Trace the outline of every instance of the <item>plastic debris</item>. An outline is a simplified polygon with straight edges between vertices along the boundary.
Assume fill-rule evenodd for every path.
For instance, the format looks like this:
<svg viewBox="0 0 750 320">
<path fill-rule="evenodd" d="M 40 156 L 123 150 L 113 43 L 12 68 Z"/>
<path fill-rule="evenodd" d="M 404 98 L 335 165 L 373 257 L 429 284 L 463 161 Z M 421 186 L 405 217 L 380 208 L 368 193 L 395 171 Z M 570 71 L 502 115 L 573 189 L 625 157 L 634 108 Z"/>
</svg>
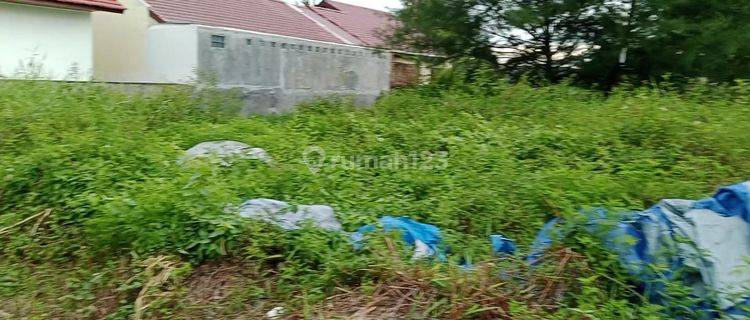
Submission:
<svg viewBox="0 0 750 320">
<path fill-rule="evenodd" d="M 379 224 L 384 232 L 389 232 L 396 231 L 401 232 L 403 240 L 407 244 L 415 247 L 414 253 L 411 259 L 418 260 L 435 257 L 440 260 L 444 260 L 444 254 L 441 248 L 442 236 L 439 228 L 433 225 L 421 223 L 406 217 L 396 217 L 386 216 L 379 219 Z M 355 233 L 350 236 L 356 247 L 361 249 L 363 241 L 366 239 L 366 234 L 377 230 L 376 226 L 368 225 L 360 228 Z"/>
<path fill-rule="evenodd" d="M 201 143 L 187 150 L 184 156 L 180 159 L 180 163 L 188 162 L 195 159 L 215 157 L 219 159 L 222 166 L 230 166 L 239 159 L 244 160 L 258 160 L 269 164 L 273 163 L 273 160 L 266 150 L 259 148 L 254 148 L 244 143 L 235 141 L 212 141 Z"/>
<path fill-rule="evenodd" d="M 621 266 L 643 284 L 645 293 L 654 303 L 671 304 L 666 299 L 664 280 L 681 281 L 693 288 L 693 295 L 704 299 L 700 305 L 693 306 L 694 310 L 704 310 L 708 318 L 719 317 L 712 310 L 718 308 L 731 318 L 747 318 L 745 308 L 750 306 L 750 298 L 747 291 L 750 286 L 750 182 L 720 189 L 713 197 L 699 201 L 681 200 L 664 200 L 646 211 L 612 214 L 603 208 L 582 212 L 583 223 L 579 227 L 600 239 L 605 248 L 616 254 Z M 273 223 L 286 230 L 299 230 L 307 220 L 319 228 L 339 232 L 342 228 L 331 207 L 323 206 L 292 206 L 284 202 L 267 199 L 256 199 L 244 203 L 239 210 L 241 216 Z M 378 225 L 365 225 L 349 236 L 358 250 L 366 244 L 367 234 L 381 230 L 385 232 L 400 231 L 405 243 L 414 247 L 413 260 L 431 259 L 446 261 L 441 231 L 437 226 L 418 222 L 409 218 L 385 216 L 380 219 Z M 539 264 L 547 250 L 556 242 L 566 237 L 571 223 L 556 218 L 543 226 L 531 247 L 531 251 L 526 260 L 531 265 Z M 517 249 L 514 241 L 500 234 L 489 236 L 493 253 L 498 256 L 515 254 Z M 667 270 L 658 271 L 653 265 L 668 266 Z M 467 262 L 465 268 L 471 270 L 471 264 Z"/>
<path fill-rule="evenodd" d="M 514 241 L 502 235 L 491 235 L 490 237 L 493 253 L 498 256 L 503 255 L 514 255 L 517 249 Z"/>
<path fill-rule="evenodd" d="M 607 249 L 617 254 L 620 265 L 644 284 L 646 295 L 656 303 L 664 303 L 664 280 L 680 281 L 693 288 L 693 295 L 716 304 L 718 308 L 733 316 L 748 316 L 741 308 L 750 305 L 750 297 L 745 296 L 750 282 L 750 210 L 750 181 L 721 189 L 713 197 L 699 201 L 681 200 L 664 200 L 646 211 L 624 213 L 612 218 L 605 210 L 599 209 L 584 213 L 585 220 L 584 229 L 599 238 Z M 541 230 L 532 246 L 532 252 L 526 260 L 535 265 L 554 241 L 562 238 L 566 235 L 560 226 L 563 222 L 557 219 L 550 222 Z M 668 266 L 667 271 L 655 271 L 652 265 Z M 708 315 L 711 308 L 704 306 L 695 306 L 696 310 L 704 309 Z"/>
<path fill-rule="evenodd" d="M 318 205 L 302 205 L 294 206 L 282 201 L 267 199 L 254 199 L 246 202 L 239 207 L 239 215 L 243 217 L 268 222 L 278 226 L 285 230 L 297 230 L 303 228 L 305 223 L 310 223 L 314 226 L 320 228 L 330 231 L 339 232 L 342 230 L 342 224 L 336 219 L 334 209 L 328 206 Z"/>
<path fill-rule="evenodd" d="M 276 307 L 266 313 L 266 317 L 269 319 L 278 319 L 282 317 L 282 316 L 286 314 L 286 312 L 285 308 L 281 307 Z"/>
</svg>

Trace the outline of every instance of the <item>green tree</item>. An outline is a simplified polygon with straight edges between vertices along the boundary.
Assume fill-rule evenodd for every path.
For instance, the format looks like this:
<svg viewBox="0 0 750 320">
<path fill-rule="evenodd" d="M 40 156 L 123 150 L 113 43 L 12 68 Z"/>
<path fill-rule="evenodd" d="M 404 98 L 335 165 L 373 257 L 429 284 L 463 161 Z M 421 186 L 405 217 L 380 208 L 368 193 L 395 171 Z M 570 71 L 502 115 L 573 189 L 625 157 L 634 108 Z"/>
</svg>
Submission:
<svg viewBox="0 0 750 320">
<path fill-rule="evenodd" d="M 602 15 L 598 23 L 603 31 L 592 41 L 596 49 L 591 52 L 578 76 L 582 82 L 597 84 L 608 91 L 626 77 L 636 82 L 657 80 L 666 75 L 670 75 L 670 81 L 683 82 L 690 78 L 703 77 L 715 82 L 724 82 L 750 77 L 750 27 L 746 23 L 750 17 L 750 2 L 738 0 L 723 1 L 673 0 L 631 0 L 612 3 L 609 7 L 609 14 Z"/>
<path fill-rule="evenodd" d="M 592 50 L 588 51 L 583 63 L 576 77 L 578 81 L 588 85 L 592 84 L 608 91 L 620 82 L 624 75 L 636 72 L 639 66 L 638 60 L 644 56 L 643 48 L 647 46 L 649 40 L 659 33 L 655 19 L 657 11 L 649 2 L 651 0 L 624 0 L 609 2 L 603 7 L 603 13 L 597 17 L 598 31 L 591 40 Z"/>
<path fill-rule="evenodd" d="M 502 69 L 515 78 L 528 74 L 532 79 L 555 83 L 571 75 L 579 68 L 587 51 L 591 50 L 591 41 L 598 31 L 597 26 L 598 16 L 604 12 L 604 0 L 422 0 L 405 0 L 405 8 L 397 13 L 402 24 L 395 41 L 420 49 L 428 49 L 447 56 L 468 55 L 494 63 L 502 62 Z"/>
<path fill-rule="evenodd" d="M 537 83 L 554 83 L 566 78 L 575 78 L 579 84 L 598 87 L 608 91 L 626 78 L 635 82 L 657 80 L 669 73 L 671 81 L 683 81 L 690 78 L 703 77 L 716 82 L 727 82 L 750 77 L 750 23 L 750 1 L 742 0 L 457 0 L 404 0 L 405 8 L 396 14 L 401 23 L 395 40 L 410 47 L 442 54 L 448 57 L 469 56 L 488 61 L 514 79 L 526 74 Z"/>
<path fill-rule="evenodd" d="M 412 49 L 437 53 L 451 59 L 468 56 L 478 58 L 497 66 L 498 62 L 492 50 L 492 46 L 489 35 L 482 32 L 482 25 L 484 21 L 482 17 L 472 13 L 472 9 L 479 4 L 474 0 L 404 0 L 404 8 L 396 13 L 401 26 L 396 30 L 393 39 L 394 45 L 408 47 Z"/>
<path fill-rule="evenodd" d="M 481 0 L 477 12 L 485 18 L 484 31 L 492 35 L 493 43 L 501 59 L 505 60 L 503 66 L 507 73 L 515 78 L 524 74 L 535 80 L 542 80 L 554 83 L 577 73 L 587 53 L 593 49 L 591 42 L 599 31 L 597 22 L 605 11 L 605 2 L 601 0 Z"/>
<path fill-rule="evenodd" d="M 658 31 L 644 44 L 642 56 L 634 62 L 638 77 L 643 78 L 657 76 L 667 73 L 671 73 L 681 77 L 705 77 L 713 81 L 730 81 L 740 78 L 750 77 L 750 2 L 746 0 L 650 0 L 651 11 L 658 11 L 653 16 L 658 25 Z"/>
</svg>

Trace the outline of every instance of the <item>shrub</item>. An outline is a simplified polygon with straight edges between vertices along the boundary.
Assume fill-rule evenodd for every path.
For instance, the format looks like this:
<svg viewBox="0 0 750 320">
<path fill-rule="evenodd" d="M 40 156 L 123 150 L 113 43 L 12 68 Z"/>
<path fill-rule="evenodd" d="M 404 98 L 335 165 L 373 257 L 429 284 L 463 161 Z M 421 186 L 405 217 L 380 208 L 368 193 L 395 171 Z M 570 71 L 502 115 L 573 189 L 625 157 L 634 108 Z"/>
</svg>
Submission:
<svg viewBox="0 0 750 320">
<path fill-rule="evenodd" d="M 100 263 L 128 255 L 178 254 L 195 263 L 226 255 L 242 256 L 269 265 L 293 293 L 300 289 L 322 298 L 338 285 L 375 282 L 364 270 L 377 254 L 354 252 L 343 237 L 312 231 L 285 233 L 265 224 L 243 220 L 225 209 L 251 198 L 272 198 L 298 204 L 328 204 L 335 208 L 347 231 L 372 222 L 384 215 L 408 216 L 444 229 L 454 262 L 490 260 L 486 236 L 499 232 L 514 238 L 525 248 L 543 223 L 554 216 L 573 215 L 583 206 L 597 206 L 642 209 L 663 198 L 700 198 L 719 186 L 746 180 L 750 171 L 750 136 L 746 132 L 750 117 L 746 84 L 729 87 L 697 87 L 681 94 L 655 87 L 621 90 L 607 96 L 563 85 L 540 88 L 487 81 L 476 87 L 465 82 L 399 91 L 382 98 L 374 107 L 362 109 L 338 100 L 313 102 L 288 115 L 235 117 L 221 109 L 236 103 L 211 89 L 175 87 L 153 95 L 123 94 L 97 85 L 0 81 L 0 225 L 10 225 L 46 208 L 54 212 L 34 238 L 21 226 L 0 247 L 1 254 L 28 262 L 89 260 Z M 271 166 L 249 160 L 226 168 L 207 161 L 184 166 L 176 162 L 184 150 L 204 140 L 237 140 L 268 150 L 277 162 Z M 607 314 L 611 309 L 592 310 L 593 300 L 621 310 L 634 296 L 626 290 L 608 294 L 609 279 L 581 277 L 582 290 L 576 291 L 562 315 Z M 328 154 L 319 172 L 313 172 L 303 163 L 303 151 L 310 146 L 320 147 Z M 420 166 L 360 168 L 380 157 L 418 158 Z M 590 258 L 603 256 L 584 246 L 577 249 Z M 607 263 L 595 273 L 606 274 L 614 271 Z M 353 160 L 358 166 L 342 165 L 340 159 Z M 653 311 L 645 304 L 642 316 Z"/>
</svg>

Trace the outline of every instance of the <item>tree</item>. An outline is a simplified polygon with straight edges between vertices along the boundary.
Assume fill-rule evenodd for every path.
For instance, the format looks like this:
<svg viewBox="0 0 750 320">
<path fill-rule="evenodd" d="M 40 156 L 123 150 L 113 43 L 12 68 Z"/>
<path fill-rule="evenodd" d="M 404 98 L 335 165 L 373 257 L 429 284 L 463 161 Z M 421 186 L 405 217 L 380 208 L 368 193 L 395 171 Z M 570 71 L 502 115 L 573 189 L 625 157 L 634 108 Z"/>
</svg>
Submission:
<svg viewBox="0 0 750 320">
<path fill-rule="evenodd" d="M 502 61 L 503 69 L 514 78 L 528 74 L 532 79 L 556 82 L 575 73 L 579 67 L 586 52 L 591 49 L 590 42 L 597 31 L 596 21 L 603 8 L 605 0 L 406 0 L 404 9 L 397 13 L 402 25 L 398 33 L 397 41 L 418 48 L 427 48 L 450 57 L 459 54 L 468 54 L 495 64 Z"/>
<path fill-rule="evenodd" d="M 750 77 L 750 12 L 750 2 L 746 0 L 649 0 L 654 12 L 659 32 L 655 33 L 643 47 L 643 56 L 636 67 L 640 78 L 658 76 L 668 72 L 681 77 L 705 77 L 713 81 L 731 81 L 735 79 Z"/>
<path fill-rule="evenodd" d="M 469 56 L 481 59 L 495 66 L 499 64 L 493 52 L 489 35 L 482 32 L 483 18 L 472 13 L 472 9 L 478 4 L 475 0 L 404 0 L 404 8 L 396 13 L 400 26 L 394 33 L 393 38 L 394 45 L 440 54 L 450 59 Z"/>
<path fill-rule="evenodd" d="M 587 58 L 587 63 L 578 76 L 584 83 L 596 83 L 607 91 L 616 85 L 626 76 L 637 82 L 657 80 L 666 75 L 670 75 L 670 81 L 683 82 L 690 78 L 703 77 L 715 82 L 729 82 L 735 79 L 750 77 L 750 28 L 745 21 L 750 21 L 750 2 L 742 0 L 629 0 L 614 3 L 609 14 L 603 15 L 599 23 L 605 32 L 600 33 L 593 42 L 598 49 Z"/>
<path fill-rule="evenodd" d="M 587 53 L 593 49 L 591 41 L 599 30 L 598 20 L 603 11 L 605 2 L 601 0 L 481 0 L 477 12 L 484 17 L 483 31 L 492 35 L 494 48 L 506 59 L 504 68 L 509 75 L 516 77 L 524 74 L 536 80 L 543 80 L 554 83 L 577 73 Z"/>
<path fill-rule="evenodd" d="M 604 10 L 596 22 L 599 30 L 591 40 L 593 50 L 589 51 L 576 77 L 579 83 L 598 86 L 608 92 L 620 82 L 623 76 L 631 73 L 638 69 L 636 60 L 643 57 L 643 49 L 650 38 L 659 33 L 653 18 L 658 11 L 649 4 L 648 0 L 623 0 L 609 2 L 603 8 Z"/>
<path fill-rule="evenodd" d="M 702 77 L 718 82 L 750 77 L 750 7 L 750 1 L 744 0 L 404 0 L 405 8 L 396 14 L 401 23 L 395 41 L 417 49 L 427 50 L 450 57 L 469 56 L 488 61 L 514 79 L 526 74 L 537 83 L 554 83 L 571 77 L 580 84 L 597 87 L 609 91 L 624 79 L 631 79 L 637 82 L 657 79 L 669 73 L 672 80 Z"/>
</svg>

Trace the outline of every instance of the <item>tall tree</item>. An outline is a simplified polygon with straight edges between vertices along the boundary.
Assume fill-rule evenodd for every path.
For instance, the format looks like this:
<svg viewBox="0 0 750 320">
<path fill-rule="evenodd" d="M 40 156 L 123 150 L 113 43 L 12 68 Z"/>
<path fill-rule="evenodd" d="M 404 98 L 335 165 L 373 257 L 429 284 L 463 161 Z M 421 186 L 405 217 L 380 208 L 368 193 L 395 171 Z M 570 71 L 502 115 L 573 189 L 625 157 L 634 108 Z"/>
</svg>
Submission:
<svg viewBox="0 0 750 320">
<path fill-rule="evenodd" d="M 504 67 L 509 74 L 515 77 L 525 74 L 537 80 L 545 80 L 553 83 L 575 74 L 580 67 L 587 52 L 593 49 L 591 41 L 599 30 L 596 22 L 603 11 L 605 2 L 601 0 L 481 0 L 476 12 L 484 18 L 483 31 L 492 36 L 493 45 L 505 60 Z"/>
<path fill-rule="evenodd" d="M 649 0 L 622 0 L 607 2 L 603 8 L 603 13 L 597 18 L 598 31 L 591 40 L 592 48 L 587 54 L 577 76 L 577 81 L 589 84 L 593 84 L 605 90 L 609 91 L 621 81 L 622 77 L 635 71 L 639 63 L 635 62 L 643 56 L 643 49 L 647 44 L 649 39 L 653 38 L 659 32 L 655 21 L 657 10 L 650 5 Z"/>
<path fill-rule="evenodd" d="M 485 19 L 471 12 L 477 4 L 477 0 L 403 0 L 404 8 L 396 13 L 400 24 L 393 37 L 394 44 L 398 46 L 404 46 L 414 49 L 433 52 L 451 58 L 471 56 L 488 62 L 496 66 L 498 62 L 493 52 L 489 35 L 482 32 L 482 25 Z"/>
<path fill-rule="evenodd" d="M 513 77 L 528 75 L 534 79 L 555 82 L 573 74 L 579 68 L 585 53 L 591 49 L 590 41 L 598 30 L 596 22 L 604 7 L 604 0 L 405 0 L 405 8 L 397 14 L 402 24 L 396 40 L 418 48 L 429 48 L 449 56 L 464 53 L 495 63 L 502 62 L 503 68 Z"/>
<path fill-rule="evenodd" d="M 750 77 L 750 24 L 750 2 L 743 0 L 626 0 L 613 3 L 610 8 L 613 14 L 603 15 L 599 23 L 605 32 L 600 33 L 593 42 L 597 49 L 587 58 L 587 62 L 578 77 L 585 82 L 598 84 L 605 89 L 610 89 L 626 77 L 639 82 L 656 80 L 669 73 L 672 81 L 678 81 L 698 77 L 704 77 L 712 81 L 721 82 Z"/>
<path fill-rule="evenodd" d="M 669 73 L 684 77 L 705 77 L 713 81 L 729 81 L 740 78 L 750 78 L 750 5 L 750 1 L 744 0 L 650 0 L 649 3 L 655 12 L 654 17 L 657 23 L 659 32 L 655 33 L 644 46 L 643 51 L 644 56 L 637 67 L 638 74 L 641 78 Z"/>
<path fill-rule="evenodd" d="M 540 82 L 556 82 L 571 76 L 581 83 L 610 90 L 624 79 L 630 78 L 636 81 L 657 79 L 666 74 L 673 74 L 672 79 L 702 77 L 715 81 L 730 81 L 740 78 L 750 78 L 750 9 L 750 1 L 744 0 L 404 0 L 405 8 L 397 13 L 401 26 L 395 40 L 420 49 L 427 49 L 450 57 L 466 55 L 489 61 L 515 79 L 525 74 Z"/>
</svg>

